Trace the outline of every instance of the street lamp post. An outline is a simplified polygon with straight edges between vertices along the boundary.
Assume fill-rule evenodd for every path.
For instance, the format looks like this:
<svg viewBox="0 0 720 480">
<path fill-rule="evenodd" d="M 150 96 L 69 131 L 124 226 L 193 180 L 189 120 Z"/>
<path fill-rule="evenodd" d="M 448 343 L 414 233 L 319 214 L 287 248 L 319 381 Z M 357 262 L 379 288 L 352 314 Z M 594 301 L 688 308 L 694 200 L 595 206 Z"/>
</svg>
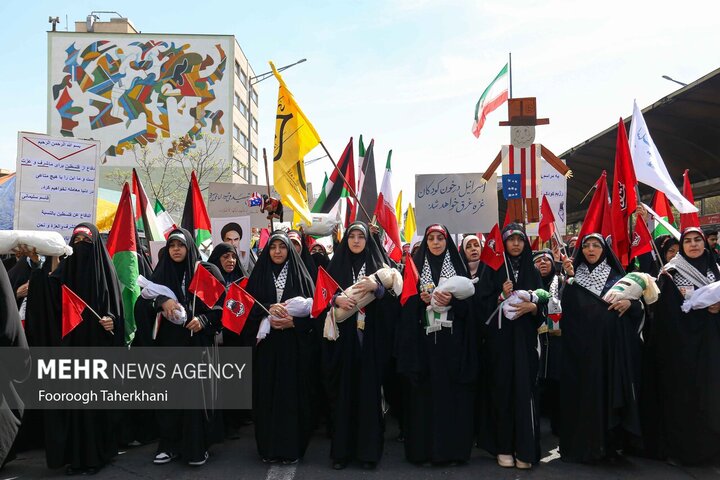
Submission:
<svg viewBox="0 0 720 480">
<path fill-rule="evenodd" d="M 250 177 L 252 176 L 252 146 L 251 133 L 253 128 L 252 123 L 251 103 L 252 99 L 251 94 L 252 90 L 252 86 L 271 77 L 274 73 L 270 71 L 251 77 L 248 74 L 247 86 L 247 110 L 246 114 L 248 126 L 248 130 L 247 143 L 246 147 L 248 152 L 248 172 Z M 278 68 L 277 71 L 280 72 L 306 61 L 308 60 L 304 58 L 291 64 Z M 248 183 L 250 183 L 251 178 L 248 178 Z M 268 180 L 268 186 L 269 184 L 269 178 Z"/>
<path fill-rule="evenodd" d="M 662 75 L 662 78 L 667 80 L 678 84 L 684 87 L 688 85 L 687 83 L 681 82 L 670 77 L 666 75 Z"/>
</svg>

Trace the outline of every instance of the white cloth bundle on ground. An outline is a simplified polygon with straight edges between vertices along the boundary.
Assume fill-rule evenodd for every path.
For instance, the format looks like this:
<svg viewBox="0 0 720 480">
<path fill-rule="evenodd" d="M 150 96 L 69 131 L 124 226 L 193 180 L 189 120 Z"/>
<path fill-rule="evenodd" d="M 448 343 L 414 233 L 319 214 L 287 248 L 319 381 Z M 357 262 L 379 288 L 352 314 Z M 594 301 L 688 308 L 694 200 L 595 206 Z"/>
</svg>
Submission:
<svg viewBox="0 0 720 480">
<path fill-rule="evenodd" d="M 709 307 L 714 304 L 720 302 L 720 281 L 717 281 L 701 287 L 694 291 L 690 298 L 684 301 L 681 307 L 683 312 L 688 313 L 691 309 L 695 310 Z"/>
<path fill-rule="evenodd" d="M 286 308 L 289 315 L 295 318 L 296 317 L 300 318 L 309 316 L 312 308 L 313 299 L 296 296 L 281 304 Z M 270 320 L 277 317 L 272 316 L 265 316 L 262 320 L 256 337 L 258 341 L 262 340 L 269 334 L 271 327 Z"/>
<path fill-rule="evenodd" d="M 642 296 L 648 305 L 657 301 L 660 292 L 655 282 L 655 278 L 645 273 L 637 272 L 633 272 L 627 274 L 614 284 L 602 298 L 609 303 L 614 303 L 620 300 L 639 300 Z"/>
<path fill-rule="evenodd" d="M 13 250 L 21 245 L 26 245 L 35 249 L 39 255 L 53 256 L 72 255 L 72 247 L 67 244 L 60 233 L 51 231 L 4 230 L 0 232 L 0 254 L 7 254 L 14 253 Z"/>
</svg>

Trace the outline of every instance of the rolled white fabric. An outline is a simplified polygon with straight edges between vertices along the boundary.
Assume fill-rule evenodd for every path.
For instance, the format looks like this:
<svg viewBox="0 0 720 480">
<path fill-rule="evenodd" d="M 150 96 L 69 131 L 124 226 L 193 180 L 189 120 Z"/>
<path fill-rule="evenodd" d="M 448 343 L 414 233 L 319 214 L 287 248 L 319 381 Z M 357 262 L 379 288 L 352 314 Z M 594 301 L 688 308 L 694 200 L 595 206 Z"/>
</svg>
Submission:
<svg viewBox="0 0 720 480">
<path fill-rule="evenodd" d="M 435 290 L 447 293 L 451 293 L 457 299 L 462 300 L 473 296 L 475 292 L 474 285 L 478 280 L 477 278 L 472 280 L 466 277 L 460 276 L 453 276 L 449 278 L 441 278 L 438 285 Z M 431 307 L 435 312 L 442 313 L 449 310 L 451 306 L 444 306 L 444 307 L 436 305 L 434 296 L 431 300 Z"/>
<path fill-rule="evenodd" d="M 299 296 L 289 299 L 283 304 L 291 317 L 305 317 L 309 316 L 312 308 L 313 299 Z M 271 327 L 270 320 L 277 317 L 271 316 L 265 316 L 262 320 L 256 337 L 258 341 L 264 339 L 270 333 Z"/>
<path fill-rule="evenodd" d="M 4 230 L 0 232 L 0 254 L 9 254 L 20 245 L 24 245 L 35 248 L 39 255 L 53 256 L 72 255 L 73 251 L 72 247 L 66 244 L 65 240 L 60 233 L 51 231 Z"/>
<path fill-rule="evenodd" d="M 688 313 L 691 309 L 695 310 L 709 307 L 714 304 L 720 302 L 720 281 L 717 281 L 701 287 L 694 291 L 691 297 L 683 302 L 681 308 L 683 312 Z"/>
<path fill-rule="evenodd" d="M 138 275 L 138 285 L 142 288 L 141 293 L 142 298 L 150 300 L 153 300 L 161 295 L 177 301 L 177 297 L 171 289 L 166 286 L 151 282 L 141 275 Z M 171 322 L 178 325 L 184 324 L 187 318 L 186 311 L 182 305 L 178 304 L 180 308 L 174 310 L 172 318 L 166 318 Z M 165 317 L 164 312 L 163 315 Z"/>
</svg>

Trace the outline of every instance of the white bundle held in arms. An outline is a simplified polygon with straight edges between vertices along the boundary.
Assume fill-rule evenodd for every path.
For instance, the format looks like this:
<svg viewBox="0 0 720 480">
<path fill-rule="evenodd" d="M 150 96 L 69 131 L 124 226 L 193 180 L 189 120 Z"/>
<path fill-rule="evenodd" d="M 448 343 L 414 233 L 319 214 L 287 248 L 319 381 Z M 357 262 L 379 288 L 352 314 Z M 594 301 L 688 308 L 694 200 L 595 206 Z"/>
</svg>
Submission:
<svg viewBox="0 0 720 480">
<path fill-rule="evenodd" d="M 469 298 L 474 295 L 475 291 L 474 284 L 478 282 L 478 278 L 472 279 L 462 276 L 456 276 L 458 275 L 447 278 L 440 278 L 439 285 L 433 290 L 452 294 L 455 298 L 461 300 Z M 452 307 L 448 306 L 440 306 L 436 304 L 435 298 L 433 295 L 429 308 L 436 312 L 440 313 L 447 312 Z"/>
<path fill-rule="evenodd" d="M 313 299 L 296 296 L 281 304 L 285 307 L 290 316 L 300 318 L 309 316 L 312 308 Z M 259 341 L 265 338 L 270 331 L 271 327 L 270 320 L 277 317 L 271 316 L 265 316 L 262 320 L 256 337 Z"/>
<path fill-rule="evenodd" d="M 344 321 L 372 302 L 375 298 L 374 292 L 377 288 L 370 291 L 361 290 L 359 286 L 372 282 L 376 287 L 382 284 L 386 289 L 390 289 L 398 296 L 402 293 L 403 285 L 402 274 L 396 269 L 384 265 L 383 268 L 379 269 L 373 274 L 367 277 L 361 277 L 356 283 L 338 295 L 355 300 L 356 304 L 355 308 L 348 310 L 337 307 L 332 307 L 326 318 L 323 333 L 324 338 L 331 340 L 336 340 L 339 336 L 339 332 L 336 324 Z"/>
<path fill-rule="evenodd" d="M 684 313 L 688 313 L 691 309 L 696 310 L 706 308 L 716 303 L 720 302 L 720 281 L 717 281 L 701 287 L 694 291 L 689 299 L 685 300 L 682 305 L 681 308 Z"/>
<path fill-rule="evenodd" d="M 14 253 L 14 249 L 24 245 L 35 249 L 39 255 L 52 256 L 72 255 L 73 251 L 72 247 L 67 244 L 60 233 L 52 231 L 4 230 L 0 232 L 0 254 L 7 254 Z"/>
<path fill-rule="evenodd" d="M 174 292 L 166 286 L 151 282 L 141 275 L 138 275 L 138 285 L 142 288 L 141 293 L 142 298 L 149 300 L 153 300 L 162 295 L 176 301 L 178 300 Z M 184 324 L 187 318 L 186 312 L 183 306 L 178 303 L 179 309 L 175 309 L 172 318 L 166 318 L 171 322 L 178 325 Z M 162 316 L 165 316 L 164 311 Z"/>
<path fill-rule="evenodd" d="M 632 272 L 624 276 L 613 285 L 603 297 L 603 300 L 609 303 L 614 303 L 620 300 L 639 300 L 642 296 L 647 304 L 651 304 L 658 300 L 659 290 L 655 282 L 655 278 L 646 273 Z"/>
</svg>

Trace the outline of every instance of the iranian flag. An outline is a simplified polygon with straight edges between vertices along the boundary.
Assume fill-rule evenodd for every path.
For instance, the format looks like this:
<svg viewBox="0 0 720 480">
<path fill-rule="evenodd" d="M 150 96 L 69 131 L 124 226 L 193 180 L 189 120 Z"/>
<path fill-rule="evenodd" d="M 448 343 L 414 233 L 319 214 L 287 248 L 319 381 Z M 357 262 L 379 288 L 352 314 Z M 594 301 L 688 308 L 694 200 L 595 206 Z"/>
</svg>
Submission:
<svg viewBox="0 0 720 480">
<path fill-rule="evenodd" d="M 472 129 L 473 135 L 478 138 L 485 122 L 487 115 L 507 101 L 508 97 L 508 79 L 509 65 L 506 63 L 490 84 L 485 89 L 477 103 L 475 109 L 475 116 Z"/>
<path fill-rule="evenodd" d="M 165 238 L 169 235 L 171 231 L 178 227 L 170 215 L 166 210 L 160 201 L 156 199 L 154 207 L 154 212 L 156 216 L 158 228 L 162 231 Z"/>
<path fill-rule="evenodd" d="M 399 262 L 402 257 L 401 244 L 397 218 L 396 217 L 394 201 L 391 184 L 392 177 L 391 164 L 392 149 L 388 154 L 387 162 L 380 193 L 378 196 L 374 212 L 374 215 L 385 233 L 384 247 L 394 261 Z"/>
<path fill-rule="evenodd" d="M 133 215 L 129 185 L 126 182 L 123 188 L 115 217 L 107 241 L 107 249 L 115 267 L 120 285 L 124 316 L 125 330 L 125 344 L 129 345 L 133 340 L 136 329 L 136 324 L 134 316 L 134 306 L 141 290 L 137 281 L 139 274 L 135 225 Z"/>
<path fill-rule="evenodd" d="M 160 226 L 154 210 L 150 204 L 144 188 L 135 169 L 133 167 L 132 180 L 132 190 L 136 200 L 135 217 L 136 228 L 143 230 L 148 241 L 166 240 L 166 239 Z"/>
<path fill-rule="evenodd" d="M 186 229 L 193 234 L 195 241 L 197 247 L 207 249 L 211 241 L 211 224 L 197 179 L 194 170 L 191 175 L 191 181 L 188 188 L 181 224 L 182 228 Z"/>
</svg>

